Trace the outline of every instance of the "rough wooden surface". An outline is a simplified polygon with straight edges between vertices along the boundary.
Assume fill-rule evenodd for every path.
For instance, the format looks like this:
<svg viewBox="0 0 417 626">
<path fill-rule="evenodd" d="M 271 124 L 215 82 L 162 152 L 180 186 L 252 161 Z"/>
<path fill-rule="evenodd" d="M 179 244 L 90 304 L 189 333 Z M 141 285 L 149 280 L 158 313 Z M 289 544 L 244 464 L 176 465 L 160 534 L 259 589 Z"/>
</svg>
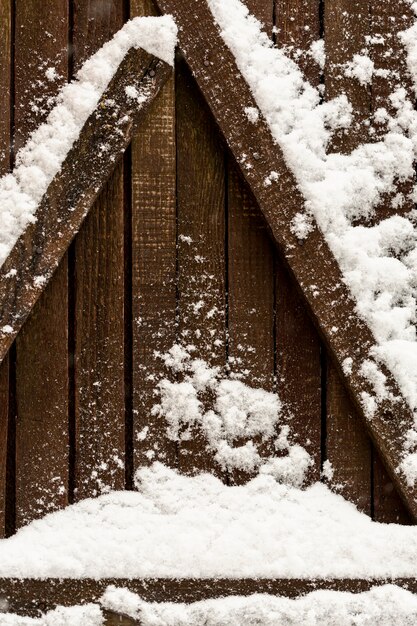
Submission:
<svg viewBox="0 0 417 626">
<path fill-rule="evenodd" d="M 225 184 L 224 151 L 213 121 L 207 114 L 207 107 L 185 63 L 179 63 L 176 78 L 177 152 L 178 259 L 178 303 L 179 339 L 183 345 L 195 346 L 195 357 L 204 359 L 209 365 L 224 367 L 226 362 L 225 277 Z M 213 461 L 205 451 L 205 439 L 193 427 L 190 440 L 180 443 L 178 464 L 181 470 L 192 473 L 204 470 L 213 470 Z M 208 406 L 211 399 L 207 398 Z"/>
<path fill-rule="evenodd" d="M 131 304 L 132 333 L 131 356 L 133 428 L 133 470 L 156 459 L 175 468 L 177 459 L 177 443 L 167 440 L 165 419 L 152 415 L 152 408 L 158 399 L 154 394 L 155 387 L 160 377 L 169 374 L 155 353 L 164 354 L 173 346 L 176 340 L 177 273 L 176 206 L 176 147 L 175 124 L 175 83 L 173 72 L 132 139 L 132 179 L 131 232 L 132 237 L 130 290 L 126 294 L 128 308 Z M 154 14 L 149 2 L 136 0 L 131 7 L 131 16 Z"/>
<path fill-rule="evenodd" d="M 371 331 L 356 315 L 354 303 L 343 282 L 340 270 L 321 234 L 316 228 L 301 246 L 290 228 L 291 220 L 304 204 L 293 177 L 285 166 L 281 152 L 273 141 L 266 123 L 261 119 L 254 128 L 245 115 L 242 107 L 255 105 L 249 89 L 239 72 L 231 53 L 226 47 L 214 25 L 208 8 L 195 0 L 191 2 L 167 0 L 157 0 L 160 9 L 173 14 L 180 28 L 180 46 L 238 162 L 242 162 L 244 152 L 247 156 L 243 172 L 266 218 L 277 243 L 291 269 L 292 274 L 303 293 L 314 321 L 340 369 L 350 394 L 372 437 L 377 444 L 394 480 L 414 517 L 417 517 L 416 490 L 407 484 L 403 475 L 396 472 L 401 455 L 404 428 L 411 427 L 414 419 L 390 373 L 386 369 L 387 385 L 396 399 L 379 406 L 371 420 L 367 419 L 361 401 L 362 392 L 375 396 L 371 384 L 360 374 L 361 364 L 368 356 L 374 341 Z M 263 182 L 272 170 L 280 173 L 279 182 L 266 189 Z M 353 359 L 352 374 L 344 373 L 341 367 L 343 360 L 349 356 Z M 220 53 L 223 63 L 215 63 Z M 247 164 L 254 166 L 248 170 Z"/>
<path fill-rule="evenodd" d="M 0 328 L 10 324 L 14 332 L 0 334 L 0 360 L 4 357 L 13 340 L 46 285 L 34 280 L 36 276 L 45 276 L 47 283 L 109 175 L 118 163 L 101 159 L 97 146 L 102 140 L 102 131 L 107 126 L 114 128 L 113 108 L 105 105 L 104 101 L 113 100 L 120 106 L 120 117 L 127 116 L 126 124 L 121 127 L 122 134 L 106 133 L 106 140 L 114 154 L 121 154 L 130 141 L 133 125 L 142 118 L 152 100 L 171 73 L 169 66 L 140 50 L 132 50 L 126 56 L 96 111 L 89 119 L 84 127 L 78 140 L 68 155 L 59 173 L 51 184 L 37 211 L 37 222 L 28 226 L 24 237 L 20 238 L 0 270 L 0 291 L 2 298 L 0 309 Z M 149 97 L 140 110 L 132 107 L 124 90 L 126 84 L 149 88 Z M 16 267 L 20 269 L 15 276 L 7 277 L 9 270 Z M 61 220 L 59 227 L 62 237 L 56 238 L 58 216 Z M 78 176 L 74 177 L 75 170 Z"/>
<path fill-rule="evenodd" d="M 73 289 L 75 328 L 74 346 L 75 472 L 75 499 L 82 499 L 109 489 L 123 489 L 125 484 L 125 398 L 124 375 L 124 184 L 123 163 L 120 162 L 110 177 L 82 226 L 73 246 Z M 81 1 L 73 0 L 73 62 L 75 71 L 120 29 L 124 21 L 123 2 L 98 3 L 94 0 Z"/>
<path fill-rule="evenodd" d="M 371 94 L 368 84 L 361 83 L 354 77 L 347 75 L 347 64 L 352 61 L 355 54 L 360 54 L 365 44 L 365 37 L 370 34 L 369 8 L 371 3 L 367 0 L 329 0 L 325 2 L 324 13 L 324 26 L 326 46 L 326 58 L 325 77 L 326 99 L 331 99 L 344 92 L 352 105 L 353 113 L 353 121 L 351 127 L 336 134 L 332 142 L 331 150 L 348 153 L 360 143 L 369 139 L 368 126 L 368 121 L 371 104 Z"/>
<path fill-rule="evenodd" d="M 390 71 L 389 77 L 373 76 L 371 91 L 371 112 L 373 113 L 380 107 L 387 107 L 391 112 L 389 97 L 392 92 L 400 86 L 406 89 L 411 101 L 415 100 L 410 78 L 406 69 L 406 55 L 397 36 L 397 32 L 410 27 L 415 18 L 410 5 L 406 0 L 400 0 L 394 4 L 385 0 L 373 0 L 370 4 L 370 25 L 372 34 L 383 36 L 386 45 L 376 44 L 370 46 L 369 54 L 374 63 L 376 68 Z M 393 484 L 376 450 L 374 450 L 373 461 L 373 514 L 376 521 L 388 523 L 392 522 L 407 524 L 411 522 L 410 517 Z M 407 212 L 413 208 L 413 201 L 404 195 L 402 207 L 394 208 L 391 204 L 395 191 L 376 208 L 374 220 L 377 221 L 396 212 Z M 384 125 L 372 124 L 375 141 L 385 129 Z M 405 194 L 411 191 L 413 184 L 413 180 L 405 184 L 399 185 L 398 190 Z"/>
<path fill-rule="evenodd" d="M 277 388 L 286 410 L 292 430 L 313 459 L 313 465 L 309 473 L 309 482 L 319 480 L 322 461 L 322 422 L 323 412 L 321 387 L 326 384 L 322 372 L 321 354 L 322 350 L 319 339 L 302 301 L 281 258 L 277 255 L 275 271 L 276 283 L 276 347 L 277 369 Z M 275 21 L 277 46 L 283 47 L 292 57 L 296 53 L 297 61 L 308 79 L 317 87 L 320 77 L 319 69 L 308 54 L 309 45 L 320 37 L 319 0 L 300 0 L 290 3 L 279 0 L 275 0 Z M 300 50 L 305 54 L 298 56 Z M 302 380 L 302 392 L 299 386 Z"/>
<path fill-rule="evenodd" d="M 327 377 L 327 413 L 326 444 L 327 460 L 332 464 L 333 476 L 330 482 L 336 490 L 353 503 L 362 511 L 370 515 L 372 510 L 371 466 L 372 462 L 371 449 L 371 441 L 364 430 L 361 422 L 340 378 L 338 371 L 329 361 Z"/>
<path fill-rule="evenodd" d="M 320 580 L 298 579 L 137 579 L 103 579 L 99 580 L 83 579 L 74 580 L 66 579 L 49 579 L 43 580 L 21 579 L 0 579 L 0 597 L 8 600 L 10 612 L 15 612 L 19 614 L 34 615 L 53 608 L 57 605 L 69 606 L 91 602 L 97 602 L 109 585 L 125 588 L 140 595 L 143 600 L 150 602 L 180 602 L 189 603 L 207 599 L 236 595 L 248 595 L 256 593 L 265 593 L 295 598 L 315 590 L 322 589 L 344 591 L 358 593 L 383 584 L 396 584 L 415 593 L 417 589 L 417 579 L 340 579 Z"/>
<path fill-rule="evenodd" d="M 68 390 L 67 355 L 67 260 L 65 255 L 59 270 L 36 305 L 16 343 L 16 406 L 17 410 L 16 429 L 16 526 L 20 527 L 31 520 L 65 505 L 67 501 L 68 487 Z M 53 0 L 47 5 L 36 0 L 18 0 L 15 4 L 15 30 L 14 53 L 15 67 L 14 150 L 18 150 L 27 140 L 31 132 L 44 121 L 60 88 L 67 81 L 68 0 Z M 53 81 L 48 80 L 45 73 L 49 67 L 54 69 L 58 78 Z M 26 245 L 29 249 L 32 243 L 26 238 Z"/>
<path fill-rule="evenodd" d="M 275 13 L 276 41 L 279 46 L 285 47 L 286 51 L 298 64 L 309 81 L 316 86 L 320 81 L 321 70 L 310 54 L 311 44 L 322 37 L 320 20 L 321 4 L 319 0 L 275 0 Z"/>
<path fill-rule="evenodd" d="M 305 308 L 304 304 L 280 258 L 275 265 L 276 289 L 276 348 L 277 370 L 277 388 L 279 396 L 284 404 L 284 413 L 297 440 L 309 453 L 313 460 L 313 465 L 309 472 L 308 481 L 314 482 L 320 479 L 321 453 L 321 366 L 320 341 Z"/>
<path fill-rule="evenodd" d="M 3 113 L 0 117 L 0 175 L 7 173 L 11 164 L 11 90 L 12 68 L 11 64 L 12 52 L 12 0 L 0 0 L 0 109 Z M 5 532 L 6 490 L 7 486 L 6 475 L 6 465 L 8 442 L 9 393 L 9 360 L 7 357 L 0 366 L 0 499 L 0 538 L 4 536 Z"/>
</svg>

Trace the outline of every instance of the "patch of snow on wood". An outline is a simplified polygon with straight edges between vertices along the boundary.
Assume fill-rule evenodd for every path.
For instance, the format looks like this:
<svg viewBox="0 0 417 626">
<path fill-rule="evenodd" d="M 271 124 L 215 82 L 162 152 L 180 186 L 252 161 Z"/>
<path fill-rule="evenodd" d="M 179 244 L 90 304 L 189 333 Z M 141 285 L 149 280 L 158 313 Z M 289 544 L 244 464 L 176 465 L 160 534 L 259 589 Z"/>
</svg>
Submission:
<svg viewBox="0 0 417 626">
<path fill-rule="evenodd" d="M 33 133 L 24 147 L 17 153 L 15 170 L 0 179 L 0 265 L 3 263 L 13 246 L 28 224 L 36 220 L 36 210 L 49 185 L 57 173 L 85 123 L 94 110 L 129 49 L 139 47 L 173 65 L 177 30 L 173 19 L 169 16 L 136 18 L 126 23 L 121 30 L 82 66 L 73 82 L 63 87 L 58 96 L 56 104 L 45 122 Z"/>
<path fill-rule="evenodd" d="M 175 383 L 164 377 L 158 384 L 160 402 L 153 407 L 152 413 L 166 419 L 168 437 L 174 441 L 188 441 L 192 435 L 191 428 L 197 426 L 206 438 L 208 452 L 214 454 L 214 459 L 223 470 L 239 469 L 249 473 L 256 471 L 273 475 L 276 480 L 301 487 L 313 460 L 303 447 L 291 442 L 290 429 L 287 424 L 280 424 L 281 404 L 277 395 L 258 388 L 252 388 L 240 381 L 223 378 L 219 368 L 210 367 L 204 360 L 193 358 L 187 349 L 175 344 L 167 354 L 161 355 L 166 365 L 176 376 Z M 263 456 L 259 450 L 265 442 L 271 442 L 274 452 L 273 456 Z M 202 398 L 207 393 L 213 398 L 213 407 L 206 411 Z"/>
<path fill-rule="evenodd" d="M 224 40 L 234 55 L 238 66 L 249 85 L 257 103 L 284 155 L 287 164 L 293 172 L 305 199 L 305 214 L 307 222 L 310 215 L 315 218 L 341 268 L 345 281 L 356 301 L 358 314 L 367 322 L 375 337 L 376 344 L 369 357 L 377 364 L 383 362 L 389 367 L 412 409 L 417 409 L 417 335 L 416 331 L 417 289 L 417 211 L 391 216 L 374 225 L 363 225 L 375 212 L 385 196 L 395 193 L 398 181 L 413 181 L 415 173 L 414 166 L 417 156 L 417 113 L 405 89 L 399 83 L 389 97 L 392 116 L 384 109 L 377 110 L 374 118 L 386 124 L 386 132 L 379 141 L 363 144 L 349 154 L 331 153 L 327 149 L 337 128 L 348 128 L 351 122 L 351 105 L 343 94 L 323 104 L 319 90 L 306 81 L 299 68 L 282 50 L 275 47 L 256 19 L 240 0 L 207 0 Z M 417 24 L 399 35 L 407 49 L 409 69 L 417 86 Z M 386 76 L 381 68 L 371 66 L 365 56 L 355 59 L 349 69 L 362 83 L 370 82 L 373 73 Z M 417 421 L 416 426 L 405 436 L 404 459 L 415 452 Z M 308 236 L 309 230 L 299 216 L 291 228 L 298 238 Z M 368 416 L 372 415 L 383 396 L 363 397 Z M 417 478 L 417 468 L 411 472 L 410 467 L 416 454 L 400 466 L 401 471 L 407 471 L 410 482 Z M 393 207 L 402 205 L 406 199 L 395 197 Z M 415 200 L 415 189 L 410 195 L 410 200 Z M 410 3 L 417 12 L 417 3 Z"/>
<path fill-rule="evenodd" d="M 123 588 L 109 587 L 101 599 L 102 605 L 110 610 L 119 611 L 140 621 L 141 626 L 232 626 L 239 624 L 247 626 L 314 626 L 375 626 L 404 626 L 414 624 L 417 619 L 417 597 L 408 591 L 393 585 L 384 585 L 359 594 L 322 590 L 315 591 L 299 598 L 291 599 L 263 594 L 257 594 L 246 597 L 234 596 L 197 602 L 189 604 L 175 603 L 149 603 L 144 601 L 137 595 Z"/>
</svg>

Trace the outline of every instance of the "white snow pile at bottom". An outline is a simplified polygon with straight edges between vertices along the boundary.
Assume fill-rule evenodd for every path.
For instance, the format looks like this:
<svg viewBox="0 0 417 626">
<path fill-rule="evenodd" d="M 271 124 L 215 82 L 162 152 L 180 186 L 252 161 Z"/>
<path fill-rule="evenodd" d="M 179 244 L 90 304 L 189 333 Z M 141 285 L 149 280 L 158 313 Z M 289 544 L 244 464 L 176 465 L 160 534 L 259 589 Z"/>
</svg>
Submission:
<svg viewBox="0 0 417 626">
<path fill-rule="evenodd" d="M 252 626 L 300 626 L 359 626 L 375 625 L 382 626 L 403 626 L 416 624 L 417 618 L 417 597 L 409 592 L 393 585 L 384 585 L 359 594 L 321 590 L 310 593 L 303 597 L 292 599 L 261 594 L 244 597 L 235 596 L 198 602 L 192 604 L 156 603 L 143 602 L 140 597 L 124 589 L 109 587 L 101 600 L 103 606 L 116 612 L 120 612 L 140 621 L 141 626 L 231 626 L 239 625 Z"/>
<path fill-rule="evenodd" d="M 160 17 L 138 17 L 126 23 L 120 31 L 95 54 L 87 60 L 77 73 L 74 81 L 64 86 L 59 93 L 55 104 L 46 121 L 35 130 L 24 147 L 16 155 L 16 166 L 12 172 L 0 178 L 0 264 L 1 266 L 18 238 L 29 223 L 36 221 L 36 212 L 39 204 L 49 185 L 60 169 L 70 149 L 79 136 L 80 132 L 88 118 L 94 111 L 100 99 L 130 48 L 141 48 L 171 65 L 174 63 L 174 53 L 177 37 L 176 25 L 171 15 Z M 133 100 L 138 100 L 137 107 L 143 102 L 135 88 L 131 87 L 130 92 Z M 117 130 L 117 119 L 114 126 Z"/>
<path fill-rule="evenodd" d="M 207 474 L 191 477 L 183 476 L 159 463 L 138 471 L 136 477 L 138 492 L 115 492 L 86 500 L 33 522 L 19 531 L 15 536 L 0 541 L 0 577 L 37 578 L 57 577 L 90 578 L 165 578 L 267 577 L 278 578 L 380 578 L 412 577 L 417 575 L 417 527 L 374 523 L 352 505 L 320 483 L 303 490 L 277 483 L 272 476 L 259 475 L 244 486 L 227 486 L 214 476 Z"/>
</svg>

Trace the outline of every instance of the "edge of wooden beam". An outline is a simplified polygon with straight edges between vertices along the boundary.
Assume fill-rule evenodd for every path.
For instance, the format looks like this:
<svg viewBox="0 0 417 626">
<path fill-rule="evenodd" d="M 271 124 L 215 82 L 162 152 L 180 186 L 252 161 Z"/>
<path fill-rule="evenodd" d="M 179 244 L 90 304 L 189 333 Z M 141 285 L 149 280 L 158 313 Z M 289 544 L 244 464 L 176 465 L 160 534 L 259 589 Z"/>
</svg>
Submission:
<svg viewBox="0 0 417 626">
<path fill-rule="evenodd" d="M 140 49 L 131 48 L 120 65 L 94 112 L 90 116 L 82 129 L 79 137 L 69 152 L 60 170 L 51 183 L 36 212 L 36 221 L 28 225 L 0 269 L 0 362 L 2 361 L 20 329 L 55 271 L 61 259 L 101 190 L 129 144 L 135 127 L 145 115 L 150 105 L 173 70 L 168 64 Z M 139 105 L 126 94 L 126 86 L 135 86 L 139 93 L 147 93 L 146 101 Z"/>
</svg>

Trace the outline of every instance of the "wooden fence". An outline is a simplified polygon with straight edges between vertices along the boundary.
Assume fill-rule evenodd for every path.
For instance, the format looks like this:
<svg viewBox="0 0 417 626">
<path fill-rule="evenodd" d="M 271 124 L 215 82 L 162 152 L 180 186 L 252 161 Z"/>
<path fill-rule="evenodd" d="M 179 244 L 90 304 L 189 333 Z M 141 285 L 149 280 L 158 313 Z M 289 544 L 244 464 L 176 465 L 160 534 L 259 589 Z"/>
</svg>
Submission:
<svg viewBox="0 0 417 626">
<path fill-rule="evenodd" d="M 136 437 L 145 425 L 152 425 L 155 380 L 163 367 L 153 353 L 167 351 L 177 340 L 195 344 L 198 356 L 213 364 L 244 372 L 245 382 L 277 392 L 293 414 L 291 425 L 316 462 L 310 480 L 319 479 L 322 462 L 330 458 L 342 493 L 378 521 L 409 522 L 409 518 L 350 401 L 337 372 L 270 237 L 264 219 L 241 176 L 184 61 L 179 58 L 173 78 L 168 81 L 100 197 L 0 369 L 0 453 L 6 461 L 0 465 L 0 532 L 9 535 L 33 518 L 99 492 L 104 487 L 132 489 L 134 469 L 149 461 L 149 449 Z M 116 31 L 128 17 L 154 11 L 148 1 L 82 0 L 0 0 L 0 107 L 1 172 L 6 173 L 32 130 L 44 119 L 60 84 L 72 76 L 81 63 Z M 251 10 L 262 19 L 279 43 L 304 47 L 324 35 L 330 61 L 323 75 L 308 56 L 300 60 L 311 82 L 325 84 L 329 97 L 343 88 L 354 103 L 358 119 L 353 133 L 339 138 L 336 149 L 351 150 L 362 138 L 365 119 L 386 95 L 382 81 L 373 85 L 372 93 L 355 81 L 340 77 L 335 68 L 359 49 L 364 34 L 377 31 L 391 37 L 398 8 L 394 3 L 346 0 L 247 0 Z M 186 472 L 205 469 L 217 471 L 198 438 L 179 446 L 167 441 L 156 423 L 155 456 Z M 59 79 L 48 81 L 45 71 L 54 66 Z M 391 69 L 403 59 L 389 59 Z"/>
</svg>

